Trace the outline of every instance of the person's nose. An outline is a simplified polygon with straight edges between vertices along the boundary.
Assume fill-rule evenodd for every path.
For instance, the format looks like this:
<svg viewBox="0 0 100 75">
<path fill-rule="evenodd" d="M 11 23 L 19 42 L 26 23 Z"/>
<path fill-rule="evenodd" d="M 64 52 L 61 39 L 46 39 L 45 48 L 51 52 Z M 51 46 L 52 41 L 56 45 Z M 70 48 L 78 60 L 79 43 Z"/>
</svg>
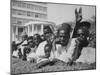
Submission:
<svg viewBox="0 0 100 75">
<path fill-rule="evenodd" d="M 60 40 L 63 40 L 63 37 L 61 37 Z"/>
</svg>

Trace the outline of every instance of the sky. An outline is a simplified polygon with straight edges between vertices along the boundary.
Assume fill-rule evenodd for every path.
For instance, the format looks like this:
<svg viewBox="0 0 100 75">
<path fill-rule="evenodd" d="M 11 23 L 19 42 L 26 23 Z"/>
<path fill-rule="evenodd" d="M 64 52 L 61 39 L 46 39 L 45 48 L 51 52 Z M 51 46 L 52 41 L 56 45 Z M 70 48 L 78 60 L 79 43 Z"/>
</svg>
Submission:
<svg viewBox="0 0 100 75">
<path fill-rule="evenodd" d="M 75 8 L 78 8 L 78 10 L 81 6 L 82 8 L 82 15 L 84 20 L 89 19 L 93 16 L 95 16 L 95 7 L 93 6 L 85 6 L 75 5 L 61 4 L 57 4 L 49 3 L 48 6 L 48 20 L 53 22 L 57 24 L 56 25 L 60 24 L 64 22 L 75 21 Z"/>
</svg>

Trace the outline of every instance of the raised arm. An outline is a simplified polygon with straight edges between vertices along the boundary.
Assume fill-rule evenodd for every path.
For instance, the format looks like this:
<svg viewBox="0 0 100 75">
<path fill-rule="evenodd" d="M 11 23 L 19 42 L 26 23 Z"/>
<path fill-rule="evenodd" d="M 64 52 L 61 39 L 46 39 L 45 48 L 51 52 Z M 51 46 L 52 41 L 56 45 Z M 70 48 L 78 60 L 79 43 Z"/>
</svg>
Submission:
<svg viewBox="0 0 100 75">
<path fill-rule="evenodd" d="M 79 24 L 82 19 L 82 8 L 80 8 L 78 13 L 77 9 L 75 9 L 75 15 L 76 21 L 75 19 L 76 22 L 73 33 L 72 38 L 75 38 L 76 37 L 76 33 L 79 26 Z"/>
</svg>

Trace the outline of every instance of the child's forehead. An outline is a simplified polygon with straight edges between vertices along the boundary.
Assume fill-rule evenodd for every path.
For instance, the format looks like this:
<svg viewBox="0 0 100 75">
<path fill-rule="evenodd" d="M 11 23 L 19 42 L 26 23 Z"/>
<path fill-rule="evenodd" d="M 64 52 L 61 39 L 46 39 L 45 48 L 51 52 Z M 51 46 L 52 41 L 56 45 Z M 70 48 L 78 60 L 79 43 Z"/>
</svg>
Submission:
<svg viewBox="0 0 100 75">
<path fill-rule="evenodd" d="M 51 47 L 50 46 L 46 46 L 45 49 L 45 51 L 50 51 L 51 49 Z"/>
<path fill-rule="evenodd" d="M 45 46 L 45 49 L 50 49 L 50 46 Z"/>
</svg>

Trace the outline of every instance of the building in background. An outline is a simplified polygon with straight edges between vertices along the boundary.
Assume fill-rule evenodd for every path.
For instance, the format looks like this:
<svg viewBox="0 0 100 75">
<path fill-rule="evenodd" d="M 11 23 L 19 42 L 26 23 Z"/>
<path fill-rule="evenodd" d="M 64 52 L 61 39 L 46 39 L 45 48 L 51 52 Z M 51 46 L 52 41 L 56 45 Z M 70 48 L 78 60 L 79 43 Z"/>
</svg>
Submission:
<svg viewBox="0 0 100 75">
<path fill-rule="evenodd" d="M 40 30 L 43 30 L 40 28 L 44 28 L 42 26 L 46 21 L 47 25 L 49 23 L 50 24 L 51 23 L 52 25 L 52 22 L 48 22 L 47 19 L 48 19 L 47 10 L 47 4 L 45 3 L 35 2 L 21 1 L 12 0 L 11 5 L 11 22 L 12 36 L 12 40 L 19 40 L 22 35 L 22 32 L 24 35 L 24 33 L 29 35 L 33 35 L 35 33 L 33 32 L 38 32 L 38 30 L 40 34 Z M 37 22 L 41 23 L 42 21 L 42 24 L 35 24 L 27 25 L 29 24 L 26 24 L 30 22 Z"/>
</svg>

